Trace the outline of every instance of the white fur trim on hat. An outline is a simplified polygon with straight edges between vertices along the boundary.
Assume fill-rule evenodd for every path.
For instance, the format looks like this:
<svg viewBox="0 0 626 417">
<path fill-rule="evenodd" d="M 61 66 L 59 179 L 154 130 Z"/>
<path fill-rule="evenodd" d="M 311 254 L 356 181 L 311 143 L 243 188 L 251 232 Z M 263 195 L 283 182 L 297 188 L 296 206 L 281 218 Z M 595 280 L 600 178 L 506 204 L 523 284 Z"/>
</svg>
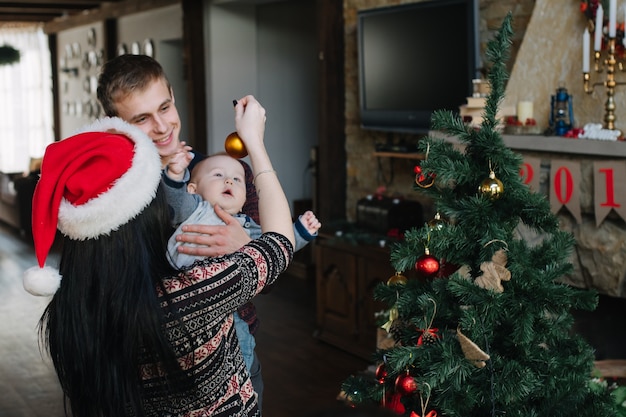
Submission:
<svg viewBox="0 0 626 417">
<path fill-rule="evenodd" d="M 65 235 L 72 239 L 83 240 L 97 237 L 115 230 L 135 217 L 154 199 L 161 176 L 162 167 L 160 157 L 152 141 L 143 131 L 119 118 L 103 118 L 82 129 L 77 133 L 99 131 L 104 132 L 121 133 L 135 142 L 135 151 L 131 167 L 114 184 L 108 191 L 89 201 L 79 206 L 75 206 L 65 199 L 61 201 L 59 208 L 58 229 Z"/>
<path fill-rule="evenodd" d="M 41 268 L 37 265 L 26 270 L 23 275 L 23 283 L 24 289 L 33 295 L 40 296 L 52 296 L 56 292 L 60 285 L 61 280 L 61 276 L 57 270 L 48 266 Z"/>
</svg>

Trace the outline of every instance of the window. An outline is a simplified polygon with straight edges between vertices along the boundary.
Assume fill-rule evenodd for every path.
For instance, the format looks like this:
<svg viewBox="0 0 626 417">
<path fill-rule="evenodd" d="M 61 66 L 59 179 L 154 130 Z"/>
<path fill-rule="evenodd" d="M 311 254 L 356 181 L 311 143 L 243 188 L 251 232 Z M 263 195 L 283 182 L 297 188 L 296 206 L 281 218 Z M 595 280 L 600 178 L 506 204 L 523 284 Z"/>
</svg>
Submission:
<svg viewBox="0 0 626 417">
<path fill-rule="evenodd" d="M 0 26 L 0 45 L 8 45 L 20 51 L 20 61 L 14 64 L 0 65 L 0 172 L 26 172 L 31 158 L 42 157 L 46 146 L 54 140 L 53 125 L 53 108 L 51 70 L 51 62 L 47 36 L 39 25 L 9 24 Z"/>
</svg>

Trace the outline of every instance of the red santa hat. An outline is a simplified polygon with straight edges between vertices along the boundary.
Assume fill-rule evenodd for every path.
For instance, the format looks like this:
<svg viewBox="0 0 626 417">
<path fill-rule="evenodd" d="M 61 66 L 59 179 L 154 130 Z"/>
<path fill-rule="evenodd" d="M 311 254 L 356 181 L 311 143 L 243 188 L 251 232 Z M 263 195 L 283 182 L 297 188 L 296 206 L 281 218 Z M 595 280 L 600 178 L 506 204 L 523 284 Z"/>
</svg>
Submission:
<svg viewBox="0 0 626 417">
<path fill-rule="evenodd" d="M 103 118 L 84 128 L 75 135 L 50 145 L 46 149 L 41 168 L 41 176 L 36 187 L 33 198 L 32 226 L 36 257 L 39 265 L 26 270 L 23 279 L 24 288 L 33 295 L 52 296 L 60 286 L 61 276 L 57 270 L 44 264 L 54 241 L 57 229 L 72 240 L 93 239 L 110 233 L 131 220 L 144 210 L 154 198 L 160 180 L 161 163 L 158 151 L 148 136 L 139 129 L 118 118 Z"/>
</svg>

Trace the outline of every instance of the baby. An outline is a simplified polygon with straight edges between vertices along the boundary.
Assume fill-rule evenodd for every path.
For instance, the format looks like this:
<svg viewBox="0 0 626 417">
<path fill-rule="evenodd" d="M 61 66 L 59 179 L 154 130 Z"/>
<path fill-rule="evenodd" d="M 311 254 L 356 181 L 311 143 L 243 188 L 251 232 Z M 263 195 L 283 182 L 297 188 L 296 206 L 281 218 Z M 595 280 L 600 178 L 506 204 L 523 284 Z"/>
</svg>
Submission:
<svg viewBox="0 0 626 417">
<path fill-rule="evenodd" d="M 245 171 L 240 161 L 225 154 L 218 154 L 206 158 L 195 165 L 185 189 L 184 185 L 188 175 L 187 167 L 191 159 L 188 151 L 181 151 L 172 158 L 164 171 L 163 178 L 169 204 L 173 210 L 172 217 L 173 225 L 178 226 L 168 243 L 168 250 L 172 264 L 179 268 L 188 265 L 201 258 L 177 252 L 177 248 L 181 243 L 176 241 L 176 236 L 181 233 L 183 224 L 207 224 L 212 225 L 225 223 L 216 215 L 213 206 L 218 205 L 238 220 L 253 240 L 261 235 L 261 227 L 249 217 L 240 213 L 246 199 Z M 312 211 L 305 211 L 294 224 L 294 232 L 296 239 L 296 252 L 316 237 L 321 224 Z M 249 371 L 254 358 L 255 338 L 249 331 L 248 324 L 235 313 L 235 328 L 247 368 Z"/>
</svg>

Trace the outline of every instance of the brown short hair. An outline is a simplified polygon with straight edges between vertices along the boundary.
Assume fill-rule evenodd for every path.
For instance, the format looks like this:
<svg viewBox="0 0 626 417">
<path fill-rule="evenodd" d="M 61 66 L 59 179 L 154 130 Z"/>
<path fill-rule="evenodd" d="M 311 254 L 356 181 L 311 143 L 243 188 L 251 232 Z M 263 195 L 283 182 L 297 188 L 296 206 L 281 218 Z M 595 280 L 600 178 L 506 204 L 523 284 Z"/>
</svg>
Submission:
<svg viewBox="0 0 626 417">
<path fill-rule="evenodd" d="M 149 84 L 156 80 L 163 79 L 169 89 L 172 88 L 161 65 L 154 59 L 145 55 L 138 55 L 124 54 L 116 57 L 106 62 L 103 66 L 98 80 L 97 97 L 102 107 L 105 114 L 110 117 L 117 116 L 117 110 L 115 106 L 115 102 L 122 99 L 134 91 L 141 91 L 146 88 Z"/>
</svg>

